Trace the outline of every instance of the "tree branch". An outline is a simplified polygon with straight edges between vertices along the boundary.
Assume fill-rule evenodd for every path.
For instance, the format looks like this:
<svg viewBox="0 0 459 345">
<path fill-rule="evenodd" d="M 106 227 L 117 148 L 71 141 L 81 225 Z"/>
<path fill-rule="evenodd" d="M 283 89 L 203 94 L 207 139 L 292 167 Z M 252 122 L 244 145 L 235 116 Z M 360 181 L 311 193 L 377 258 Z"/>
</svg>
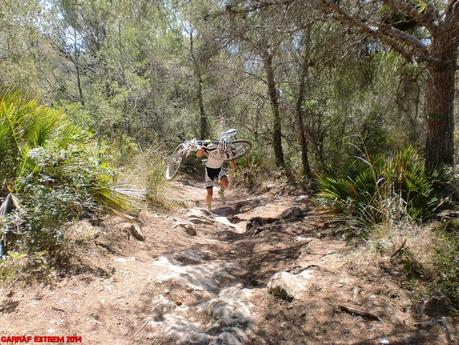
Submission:
<svg viewBox="0 0 459 345">
<path fill-rule="evenodd" d="M 368 25 L 364 19 L 353 16 L 348 13 L 335 3 L 329 0 L 322 0 L 322 3 L 335 14 L 336 19 L 340 21 L 344 24 L 347 24 L 357 28 L 362 32 L 379 40 L 389 45 L 393 49 L 402 55 L 407 60 L 411 62 L 414 60 L 422 61 L 433 60 L 433 59 L 428 50 L 422 43 L 422 42 L 413 36 L 409 35 L 402 31 L 382 23 L 378 23 L 374 26 Z"/>
<path fill-rule="evenodd" d="M 427 8 L 425 13 L 419 12 L 415 7 L 408 3 L 403 1 L 395 0 L 383 0 L 384 4 L 388 5 L 395 10 L 400 12 L 406 15 L 415 20 L 418 24 L 423 26 L 427 28 L 431 33 L 435 32 L 438 28 L 436 21 L 437 19 L 434 13 L 435 13 L 430 3 Z"/>
</svg>

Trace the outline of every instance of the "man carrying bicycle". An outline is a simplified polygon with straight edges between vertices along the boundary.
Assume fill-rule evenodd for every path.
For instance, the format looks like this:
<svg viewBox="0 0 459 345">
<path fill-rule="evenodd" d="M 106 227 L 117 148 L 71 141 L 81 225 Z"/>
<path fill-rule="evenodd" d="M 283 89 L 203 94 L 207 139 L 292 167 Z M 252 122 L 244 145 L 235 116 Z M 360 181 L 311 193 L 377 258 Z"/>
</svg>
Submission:
<svg viewBox="0 0 459 345">
<path fill-rule="evenodd" d="M 229 182 L 225 171 L 223 168 L 223 163 L 228 160 L 229 160 L 233 169 L 237 169 L 236 161 L 232 157 L 233 154 L 230 149 L 231 142 L 226 138 L 221 138 L 217 147 L 203 147 L 196 152 L 196 157 L 199 158 L 207 156 L 207 160 L 205 166 L 205 180 L 207 192 L 206 200 L 208 210 L 212 209 L 211 208 L 213 196 L 213 190 L 214 182 L 217 181 L 221 187 L 218 193 L 223 203 L 225 202 L 224 191 L 228 188 Z M 212 151 L 212 155 L 208 154 Z"/>
</svg>

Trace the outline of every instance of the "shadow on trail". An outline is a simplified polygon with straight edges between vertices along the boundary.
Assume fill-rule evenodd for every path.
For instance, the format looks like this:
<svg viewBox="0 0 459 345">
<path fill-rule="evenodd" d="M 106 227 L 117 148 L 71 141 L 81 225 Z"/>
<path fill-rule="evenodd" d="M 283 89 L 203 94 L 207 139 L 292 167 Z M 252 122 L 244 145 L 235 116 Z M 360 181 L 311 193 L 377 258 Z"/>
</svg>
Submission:
<svg viewBox="0 0 459 345">
<path fill-rule="evenodd" d="M 232 263 L 228 273 L 234 277 L 233 285 L 239 284 L 244 288 L 256 288 L 265 287 L 271 277 L 277 272 L 284 270 L 298 259 L 305 244 L 296 242 L 293 239 L 294 234 L 288 232 L 285 227 L 289 225 L 289 221 L 279 224 L 271 224 L 263 226 L 263 230 L 256 235 L 247 232 L 242 234 L 236 233 L 230 230 L 221 231 L 217 236 L 224 245 L 214 246 L 216 245 L 203 244 L 198 247 L 201 250 L 218 253 L 218 259 L 227 262 Z"/>
<path fill-rule="evenodd" d="M 257 197 L 252 199 L 248 199 L 243 201 L 232 202 L 232 203 L 226 206 L 216 208 L 211 211 L 217 215 L 226 217 L 233 216 L 246 213 L 260 206 L 267 204 L 271 199 L 267 197 Z"/>
</svg>

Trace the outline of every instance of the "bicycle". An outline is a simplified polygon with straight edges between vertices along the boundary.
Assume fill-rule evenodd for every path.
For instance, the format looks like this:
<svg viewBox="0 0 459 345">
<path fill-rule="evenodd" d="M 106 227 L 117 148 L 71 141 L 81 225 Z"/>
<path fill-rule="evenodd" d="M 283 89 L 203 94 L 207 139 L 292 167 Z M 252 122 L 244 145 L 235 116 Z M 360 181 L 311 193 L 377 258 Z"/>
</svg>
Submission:
<svg viewBox="0 0 459 345">
<path fill-rule="evenodd" d="M 195 138 L 188 140 L 182 135 L 178 135 L 181 142 L 175 149 L 166 162 L 166 167 L 165 176 L 166 180 L 171 180 L 176 174 L 179 169 L 182 162 L 191 152 L 195 152 L 200 149 L 203 149 L 208 155 L 217 159 L 221 159 L 221 155 L 218 151 L 220 150 L 215 150 L 218 146 L 220 140 L 227 139 L 230 141 L 229 157 L 231 158 L 225 160 L 231 160 L 239 158 L 246 154 L 251 150 L 252 146 L 251 142 L 245 139 L 231 140 L 237 133 L 237 129 L 231 129 L 224 132 L 219 136 L 218 140 L 209 141 L 203 140 L 199 140 Z"/>
</svg>

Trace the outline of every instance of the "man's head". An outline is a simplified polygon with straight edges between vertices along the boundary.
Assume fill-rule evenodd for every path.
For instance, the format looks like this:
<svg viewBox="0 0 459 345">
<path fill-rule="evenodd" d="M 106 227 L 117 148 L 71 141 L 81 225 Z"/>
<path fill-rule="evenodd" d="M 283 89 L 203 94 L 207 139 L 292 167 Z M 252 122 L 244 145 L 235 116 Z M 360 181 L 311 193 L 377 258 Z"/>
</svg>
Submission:
<svg viewBox="0 0 459 345">
<path fill-rule="evenodd" d="M 218 148 L 224 152 L 226 152 L 230 147 L 230 143 L 229 139 L 224 137 L 225 138 L 220 139 L 219 141 Z"/>
</svg>

